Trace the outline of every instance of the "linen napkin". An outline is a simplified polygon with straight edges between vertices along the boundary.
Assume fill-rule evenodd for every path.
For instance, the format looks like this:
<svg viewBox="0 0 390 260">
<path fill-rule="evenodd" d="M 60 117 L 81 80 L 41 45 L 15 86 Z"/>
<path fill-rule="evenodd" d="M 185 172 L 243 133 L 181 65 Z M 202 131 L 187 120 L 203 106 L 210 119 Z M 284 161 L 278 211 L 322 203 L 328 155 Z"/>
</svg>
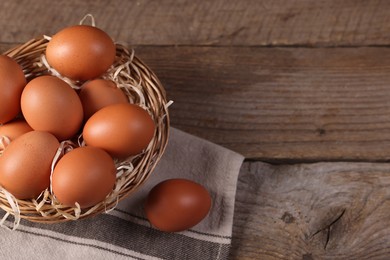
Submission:
<svg viewBox="0 0 390 260">
<path fill-rule="evenodd" d="M 171 134 L 166 151 L 152 174 L 145 184 L 133 194 L 119 203 L 113 211 L 82 220 L 53 224 L 40 224 L 22 220 L 17 230 L 13 231 L 0 228 L 0 259 L 148 259 L 227 259 L 231 242 L 234 206 L 237 180 L 239 171 L 244 158 L 240 155 L 227 149 L 171 127 Z M 192 180 L 204 186 L 210 193 L 212 197 L 212 207 L 207 217 L 194 227 L 186 231 L 173 233 L 162 232 L 152 227 L 146 219 L 143 209 L 145 198 L 152 187 L 161 181 L 169 178 L 183 178 Z"/>
</svg>

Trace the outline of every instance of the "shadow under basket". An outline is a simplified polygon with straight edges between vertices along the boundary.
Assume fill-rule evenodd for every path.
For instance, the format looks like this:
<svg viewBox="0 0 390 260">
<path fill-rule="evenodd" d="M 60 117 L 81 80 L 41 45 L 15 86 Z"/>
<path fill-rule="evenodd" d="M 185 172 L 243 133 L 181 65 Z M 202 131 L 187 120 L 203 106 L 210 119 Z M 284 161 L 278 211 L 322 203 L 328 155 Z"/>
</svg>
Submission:
<svg viewBox="0 0 390 260">
<path fill-rule="evenodd" d="M 30 221 L 44 223 L 54 223 L 80 219 L 93 216 L 108 211 L 116 206 L 118 202 L 131 194 L 146 181 L 160 159 L 166 147 L 168 141 L 169 125 L 168 104 L 164 88 L 154 73 L 138 58 L 134 55 L 134 51 L 130 51 L 120 44 L 116 44 L 116 57 L 114 65 L 101 77 L 115 81 L 118 87 L 127 95 L 130 103 L 138 104 L 149 112 L 155 123 L 156 129 L 154 136 L 148 147 L 140 154 L 121 161 L 116 160 L 117 174 L 116 184 L 113 191 L 108 195 L 104 201 L 89 209 L 81 209 L 77 206 L 73 207 L 67 207 L 60 204 L 52 194 L 49 187 L 37 199 L 23 200 L 16 199 L 8 192 L 0 187 L 0 206 L 6 213 L 1 223 L 11 215 L 14 216 L 14 226 L 18 224 L 20 219 L 26 219 Z M 75 89 L 79 89 L 83 82 L 76 82 L 62 77 L 46 63 L 45 50 L 50 38 L 46 37 L 33 39 L 4 53 L 19 63 L 22 67 L 28 81 L 42 75 L 53 75 L 61 78 L 66 81 Z M 81 136 L 75 138 L 76 142 L 68 140 L 61 143 L 59 153 L 63 153 L 72 148 L 83 144 Z"/>
</svg>

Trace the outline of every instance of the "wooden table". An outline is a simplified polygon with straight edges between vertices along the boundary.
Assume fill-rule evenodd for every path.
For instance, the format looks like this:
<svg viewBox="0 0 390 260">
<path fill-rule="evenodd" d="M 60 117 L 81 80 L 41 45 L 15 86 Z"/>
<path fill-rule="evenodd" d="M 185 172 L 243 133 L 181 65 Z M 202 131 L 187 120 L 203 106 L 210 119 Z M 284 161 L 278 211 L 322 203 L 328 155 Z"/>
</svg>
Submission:
<svg viewBox="0 0 390 260">
<path fill-rule="evenodd" d="M 136 54 L 156 72 L 174 103 L 171 108 L 172 126 L 209 140 L 245 155 L 246 159 L 239 177 L 233 232 L 231 259 L 390 259 L 390 103 L 390 1 L 289 0 L 193 1 L 188 0 L 172 1 L 127 1 L 123 0 L 53 1 L 48 0 L 22 1 L 6 1 L 0 2 L 0 46 L 3 51 L 18 43 L 24 42 L 43 33 L 51 35 L 66 25 L 77 23 L 87 13 L 93 13 L 99 27 L 107 31 L 117 41 L 124 42 L 135 48 Z"/>
</svg>

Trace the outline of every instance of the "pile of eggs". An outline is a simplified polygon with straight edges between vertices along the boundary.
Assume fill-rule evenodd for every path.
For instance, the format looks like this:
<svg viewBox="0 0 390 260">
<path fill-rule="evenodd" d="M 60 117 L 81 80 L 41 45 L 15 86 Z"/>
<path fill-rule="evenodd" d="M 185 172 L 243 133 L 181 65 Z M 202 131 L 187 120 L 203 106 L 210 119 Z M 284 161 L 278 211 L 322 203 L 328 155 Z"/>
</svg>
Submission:
<svg viewBox="0 0 390 260">
<path fill-rule="evenodd" d="M 115 162 L 140 154 L 148 147 L 156 131 L 155 121 L 147 111 L 140 106 L 131 103 L 127 95 L 113 81 L 107 80 L 104 76 L 114 63 L 116 52 L 116 46 L 110 37 L 103 31 L 93 26 L 79 25 L 63 29 L 53 36 L 46 47 L 45 58 L 52 74 L 38 76 L 27 82 L 21 66 L 14 59 L 0 54 L 0 142 L 4 147 L 0 149 L 0 186 L 19 200 L 37 199 L 44 191 L 50 189 L 54 201 L 66 207 L 90 208 L 105 200 L 115 187 L 117 170 Z M 198 183 L 183 179 L 170 179 L 157 184 L 149 193 L 145 203 L 145 213 L 151 224 L 162 231 L 175 232 L 185 230 L 199 223 L 209 212 L 211 205 L 211 197 L 207 190 Z M 58 156 L 62 144 L 70 141 L 73 145 L 79 141 L 81 136 L 83 141 L 62 155 Z M 80 89 L 75 89 L 63 79 L 68 79 L 79 84 Z"/>
<path fill-rule="evenodd" d="M 13 59 L 4 55 L 0 55 L 0 137 L 4 147 L 1 151 L 0 162 L 0 186 L 19 200 L 35 199 L 45 190 L 51 188 L 54 197 L 61 205 L 73 207 L 78 204 L 80 208 L 89 208 L 103 201 L 115 186 L 117 169 L 116 171 L 115 160 L 122 160 L 138 154 L 145 150 L 155 134 L 156 128 L 155 121 L 145 109 L 135 104 L 131 104 L 128 97 L 115 83 L 102 77 L 113 65 L 116 54 L 116 46 L 107 33 L 93 26 L 78 25 L 64 28 L 52 37 L 47 46 L 45 54 L 47 62 L 61 77 L 50 75 L 38 76 L 27 82 L 21 66 Z M 62 141 L 77 140 L 81 135 L 85 145 L 77 146 L 58 159 L 52 169 L 52 163 Z M 78 82 L 81 87 L 78 92 L 62 78 Z"/>
</svg>

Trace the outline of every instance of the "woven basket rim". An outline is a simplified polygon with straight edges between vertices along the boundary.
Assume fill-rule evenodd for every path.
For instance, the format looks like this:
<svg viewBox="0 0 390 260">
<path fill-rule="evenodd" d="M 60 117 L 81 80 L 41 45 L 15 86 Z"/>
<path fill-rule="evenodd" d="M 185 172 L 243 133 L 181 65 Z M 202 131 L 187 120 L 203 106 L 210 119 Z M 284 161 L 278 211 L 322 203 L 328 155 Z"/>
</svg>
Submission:
<svg viewBox="0 0 390 260">
<path fill-rule="evenodd" d="M 89 217 L 111 210 L 122 200 L 134 192 L 148 179 L 164 152 L 168 143 L 170 122 L 168 110 L 169 102 L 167 102 L 165 89 L 156 75 L 145 63 L 134 54 L 134 50 L 130 50 L 121 44 L 116 44 L 116 60 L 113 66 L 103 77 L 115 81 L 133 103 L 137 104 L 146 109 L 152 117 L 156 125 L 156 130 L 153 139 L 146 150 L 139 155 L 123 161 L 116 161 L 118 172 L 122 170 L 122 176 L 118 177 L 114 192 L 107 197 L 105 201 L 90 209 L 82 210 L 77 207 L 64 207 L 57 202 L 48 189 L 43 192 L 39 198 L 30 200 L 9 199 L 9 195 L 4 188 L 0 187 L 0 206 L 6 213 L 3 219 L 10 215 L 14 215 L 15 221 L 21 218 L 34 222 L 47 223 L 57 223 Z M 44 63 L 44 54 L 49 39 L 44 36 L 32 39 L 23 44 L 14 47 L 2 53 L 12 58 L 21 65 L 28 81 L 40 75 L 55 75 Z M 75 82 L 62 77 L 73 87 L 80 86 L 82 82 Z M 128 164 L 132 166 L 132 171 L 125 167 L 118 167 Z M 15 209 L 14 202 L 19 210 Z M 63 142 L 64 147 L 67 144 Z"/>
</svg>

